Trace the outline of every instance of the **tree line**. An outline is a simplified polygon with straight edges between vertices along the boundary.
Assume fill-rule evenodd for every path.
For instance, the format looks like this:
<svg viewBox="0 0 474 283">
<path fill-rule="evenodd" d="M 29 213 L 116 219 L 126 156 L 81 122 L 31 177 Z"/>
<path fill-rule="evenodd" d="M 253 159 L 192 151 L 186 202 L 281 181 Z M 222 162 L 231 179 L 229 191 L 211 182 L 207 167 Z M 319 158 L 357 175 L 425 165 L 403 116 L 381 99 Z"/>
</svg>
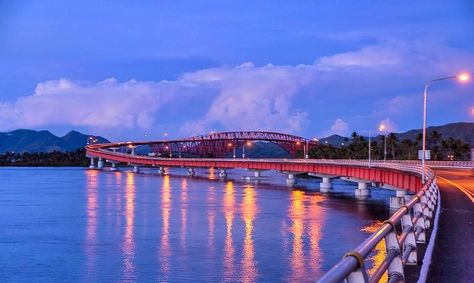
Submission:
<svg viewBox="0 0 474 283">
<path fill-rule="evenodd" d="M 394 133 L 379 136 L 371 140 L 371 158 L 380 160 L 384 159 L 384 144 L 386 141 L 386 158 L 396 160 L 418 160 L 418 152 L 422 147 L 422 134 L 418 134 L 415 140 L 407 139 L 399 140 L 398 136 Z M 309 152 L 309 158 L 330 159 L 368 159 L 369 143 L 367 138 L 360 135 L 356 132 L 353 132 L 350 138 L 346 138 L 344 142 L 338 147 L 328 144 L 323 143 L 318 147 L 311 149 Z M 449 138 L 443 139 L 442 134 L 436 131 L 431 131 L 427 137 L 427 147 L 431 152 L 431 160 L 470 160 L 470 145 L 459 139 Z"/>
<path fill-rule="evenodd" d="M 48 152 L 32 153 L 25 152 L 23 153 L 18 153 L 8 152 L 0 155 L 0 166 L 88 166 L 89 161 L 86 157 L 85 149 L 81 148 L 74 151 L 63 152 L 59 151 Z"/>
</svg>

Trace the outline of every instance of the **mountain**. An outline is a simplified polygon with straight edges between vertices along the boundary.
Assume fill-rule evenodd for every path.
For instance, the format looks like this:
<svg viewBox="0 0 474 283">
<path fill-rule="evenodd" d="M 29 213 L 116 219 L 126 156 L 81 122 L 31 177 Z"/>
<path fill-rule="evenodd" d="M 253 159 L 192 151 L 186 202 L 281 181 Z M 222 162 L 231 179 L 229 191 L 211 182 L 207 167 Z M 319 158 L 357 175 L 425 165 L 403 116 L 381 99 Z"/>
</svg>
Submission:
<svg viewBox="0 0 474 283">
<path fill-rule="evenodd" d="M 429 140 L 429 134 L 435 131 L 439 132 L 441 134 L 441 138 L 444 139 L 450 138 L 459 139 L 471 145 L 471 147 L 474 147 L 474 123 L 464 122 L 459 122 L 457 123 L 450 123 L 445 125 L 439 126 L 433 126 L 427 127 L 427 134 Z M 350 143 L 350 138 L 343 137 L 338 135 L 332 135 L 325 138 L 320 139 L 320 143 L 327 143 L 333 146 L 338 147 L 343 143 Z M 422 133 L 422 129 L 415 129 L 400 133 L 396 133 L 399 141 L 404 140 L 402 139 L 416 140 L 417 136 Z M 380 134 L 379 136 L 371 137 L 375 140 L 380 138 Z M 368 139 L 368 136 L 363 138 Z"/>
<path fill-rule="evenodd" d="M 321 144 L 329 144 L 333 146 L 339 147 L 343 144 L 349 142 L 349 138 L 335 134 L 324 138 L 323 138 L 319 140 Z"/>
<path fill-rule="evenodd" d="M 427 131 L 428 139 L 431 132 L 436 131 L 440 133 L 442 139 L 451 138 L 458 139 L 462 140 L 467 143 L 474 147 L 474 123 L 460 122 L 458 123 L 452 123 L 441 126 L 435 126 L 427 127 Z M 399 140 L 408 139 L 415 140 L 418 135 L 422 133 L 422 129 L 417 129 L 397 134 Z"/>
<path fill-rule="evenodd" d="M 64 151 L 69 151 L 84 147 L 87 143 L 87 141 L 91 135 L 87 135 L 76 131 L 72 131 L 62 137 L 55 136 L 55 135 L 48 131 L 39 131 L 23 129 L 19 129 L 10 132 L 0 133 L 0 153 L 11 152 L 41 152 Z M 108 142 L 105 138 L 92 136 L 100 142 Z"/>
</svg>

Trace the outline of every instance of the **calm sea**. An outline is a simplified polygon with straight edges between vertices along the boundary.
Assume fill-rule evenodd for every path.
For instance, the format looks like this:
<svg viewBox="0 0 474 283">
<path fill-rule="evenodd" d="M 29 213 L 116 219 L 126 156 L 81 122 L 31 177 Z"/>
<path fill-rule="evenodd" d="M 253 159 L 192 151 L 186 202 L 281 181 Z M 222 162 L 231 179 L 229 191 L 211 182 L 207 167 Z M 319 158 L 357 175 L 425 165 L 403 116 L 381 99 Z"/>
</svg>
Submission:
<svg viewBox="0 0 474 283">
<path fill-rule="evenodd" d="M 298 179 L 298 184 L 291 187 L 286 185 L 284 175 L 274 172 L 263 172 L 263 178 L 258 182 L 246 182 L 240 178 L 253 173 L 241 170 L 232 170 L 226 180 L 221 179 L 210 169 L 197 170 L 198 176 L 188 177 L 185 169 L 171 169 L 169 175 L 161 176 L 151 169 L 137 175 L 124 169 L 119 172 L 98 171 L 78 168 L 0 168 L 0 282 L 206 282 L 293 282 L 314 281 L 330 268 L 347 252 L 362 242 L 389 213 L 386 203 L 389 192 L 374 192 L 370 200 L 358 200 L 353 196 L 356 185 L 338 180 L 334 182 L 334 192 L 330 194 L 318 193 L 319 181 L 314 178 Z M 371 261 L 378 261 L 383 251 L 379 248 Z"/>
</svg>

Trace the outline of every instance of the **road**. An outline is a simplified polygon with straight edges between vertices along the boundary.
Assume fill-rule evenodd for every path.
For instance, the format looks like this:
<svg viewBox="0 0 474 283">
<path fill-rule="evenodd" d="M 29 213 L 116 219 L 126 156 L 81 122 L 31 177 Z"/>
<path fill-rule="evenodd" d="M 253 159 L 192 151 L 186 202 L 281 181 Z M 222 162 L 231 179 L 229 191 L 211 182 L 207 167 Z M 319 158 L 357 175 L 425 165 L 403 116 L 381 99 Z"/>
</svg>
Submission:
<svg viewBox="0 0 474 283">
<path fill-rule="evenodd" d="M 430 271 L 428 282 L 473 282 L 474 278 L 474 173 L 474 169 L 435 169 L 437 176 L 437 180 L 441 193 L 441 210 L 439 228 L 434 251 L 433 260 Z"/>
</svg>

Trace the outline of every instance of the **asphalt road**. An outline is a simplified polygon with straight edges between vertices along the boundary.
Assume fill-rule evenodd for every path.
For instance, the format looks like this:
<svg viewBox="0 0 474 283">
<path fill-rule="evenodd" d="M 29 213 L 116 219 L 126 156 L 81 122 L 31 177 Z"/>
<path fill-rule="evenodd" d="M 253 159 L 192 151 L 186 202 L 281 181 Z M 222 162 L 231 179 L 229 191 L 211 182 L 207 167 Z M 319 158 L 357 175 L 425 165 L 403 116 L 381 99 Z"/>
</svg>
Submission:
<svg viewBox="0 0 474 283">
<path fill-rule="evenodd" d="M 474 282 L 474 169 L 435 169 L 437 176 L 437 182 L 440 188 L 441 194 L 441 210 L 438 234 L 435 245 L 433 259 L 429 275 L 428 282 Z"/>
</svg>

